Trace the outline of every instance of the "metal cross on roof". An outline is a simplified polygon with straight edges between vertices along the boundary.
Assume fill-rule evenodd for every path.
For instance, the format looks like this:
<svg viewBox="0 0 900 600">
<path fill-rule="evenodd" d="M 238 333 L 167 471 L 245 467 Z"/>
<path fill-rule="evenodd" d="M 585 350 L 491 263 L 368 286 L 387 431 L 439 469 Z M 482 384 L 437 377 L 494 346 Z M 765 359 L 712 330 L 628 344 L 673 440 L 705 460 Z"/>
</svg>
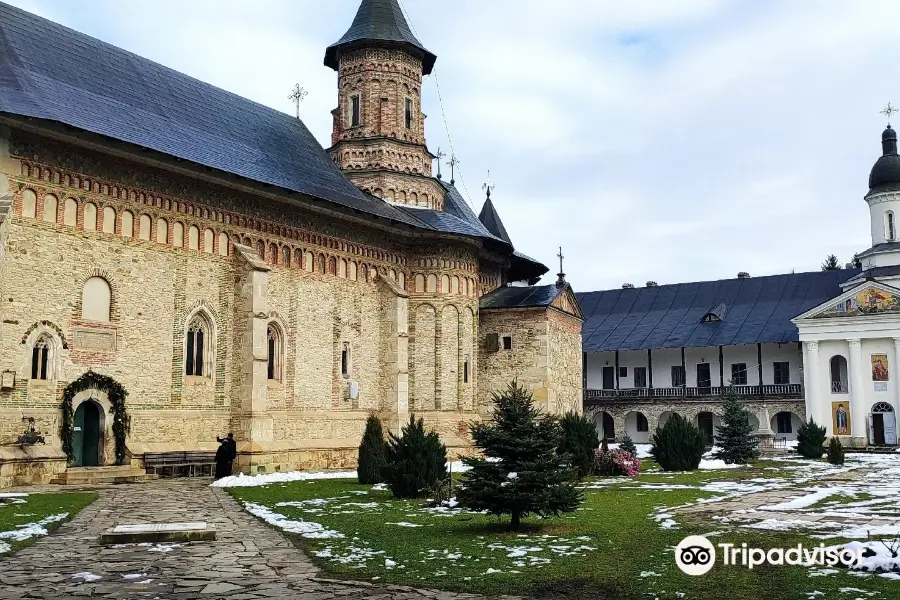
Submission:
<svg viewBox="0 0 900 600">
<path fill-rule="evenodd" d="M 435 156 L 437 160 L 437 178 L 440 179 L 441 177 L 441 159 L 447 155 L 441 151 L 440 147 L 438 147 Z"/>
<path fill-rule="evenodd" d="M 563 263 L 564 255 L 563 255 L 561 246 L 560 245 L 559 250 L 557 257 L 559 258 L 560 264 L 560 273 L 563 273 Z"/>
<path fill-rule="evenodd" d="M 455 179 L 455 166 L 459 164 L 460 162 L 455 155 L 456 154 L 451 153 L 451 157 L 449 161 L 447 161 L 447 165 L 451 167 L 451 179 L 450 183 L 454 185 Z"/>
<path fill-rule="evenodd" d="M 297 83 L 288 98 L 289 99 L 294 101 L 296 109 L 296 118 L 299 119 L 299 106 L 300 102 L 304 99 L 308 92 L 306 91 Z"/>
<path fill-rule="evenodd" d="M 483 185 L 481 189 L 486 190 L 487 198 L 489 199 L 492 191 L 496 186 L 490 183 L 491 181 L 490 174 L 490 170 L 488 170 L 488 174 L 487 181 Z"/>
<path fill-rule="evenodd" d="M 888 125 L 890 125 L 890 120 L 892 115 L 896 113 L 900 112 L 900 109 L 893 107 L 889 100 L 885 109 L 881 110 L 880 113 L 886 116 L 888 121 Z"/>
</svg>

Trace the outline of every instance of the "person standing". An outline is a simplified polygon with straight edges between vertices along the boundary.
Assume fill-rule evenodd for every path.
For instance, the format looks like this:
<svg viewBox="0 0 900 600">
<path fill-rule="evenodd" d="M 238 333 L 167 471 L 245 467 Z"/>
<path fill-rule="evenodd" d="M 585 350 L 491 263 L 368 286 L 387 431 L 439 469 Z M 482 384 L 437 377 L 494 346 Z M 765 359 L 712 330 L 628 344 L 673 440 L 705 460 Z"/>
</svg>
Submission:
<svg viewBox="0 0 900 600">
<path fill-rule="evenodd" d="M 231 471 L 232 458 L 231 457 L 231 448 L 226 439 L 219 439 L 217 436 L 217 440 L 220 444 L 215 455 L 215 460 L 216 464 L 215 469 L 215 479 L 217 480 L 230 475 Z"/>
<path fill-rule="evenodd" d="M 217 437 L 217 441 L 218 441 L 227 448 L 228 461 L 224 476 L 230 476 L 233 471 L 233 462 L 236 457 L 236 443 L 232 432 L 229 432 L 224 440 Z"/>
</svg>

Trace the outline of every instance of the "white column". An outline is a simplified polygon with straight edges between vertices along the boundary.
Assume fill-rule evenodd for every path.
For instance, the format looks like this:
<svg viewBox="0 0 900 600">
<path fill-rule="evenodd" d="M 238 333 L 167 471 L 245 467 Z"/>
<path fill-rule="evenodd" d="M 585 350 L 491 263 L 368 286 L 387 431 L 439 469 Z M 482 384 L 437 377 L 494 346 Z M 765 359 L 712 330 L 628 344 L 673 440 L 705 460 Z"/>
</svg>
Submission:
<svg viewBox="0 0 900 600">
<path fill-rule="evenodd" d="M 900 363 L 900 338 L 893 338 L 895 354 L 893 365 L 890 370 L 889 376 L 893 381 L 894 388 L 897 390 L 893 399 L 893 405 L 895 413 L 895 420 L 900 419 L 900 378 L 898 378 Z"/>
<path fill-rule="evenodd" d="M 804 390 L 807 420 L 811 418 L 818 423 L 825 423 L 826 427 L 830 432 L 830 419 L 824 420 L 821 414 L 826 413 L 823 409 L 826 399 L 821 390 L 819 355 L 818 341 L 810 341 L 802 343 L 805 352 L 804 361 Z"/>
<path fill-rule="evenodd" d="M 860 339 L 849 339 L 849 365 L 848 365 L 850 384 L 849 394 L 850 398 L 851 432 L 851 438 L 865 438 L 867 434 L 867 410 L 864 383 L 861 344 Z"/>
</svg>

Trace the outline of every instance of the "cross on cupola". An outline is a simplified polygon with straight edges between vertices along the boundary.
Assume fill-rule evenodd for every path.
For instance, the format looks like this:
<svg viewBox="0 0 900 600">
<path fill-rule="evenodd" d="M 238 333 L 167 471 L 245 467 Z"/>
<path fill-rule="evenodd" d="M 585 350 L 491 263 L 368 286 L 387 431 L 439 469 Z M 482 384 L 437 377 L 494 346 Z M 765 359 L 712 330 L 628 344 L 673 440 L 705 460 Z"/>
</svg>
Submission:
<svg viewBox="0 0 900 600">
<path fill-rule="evenodd" d="M 488 174 L 487 181 L 483 184 L 482 189 L 486 191 L 487 199 L 490 199 L 491 192 L 496 186 L 491 183 L 490 170 L 488 170 Z"/>
<path fill-rule="evenodd" d="M 561 286 L 566 285 L 565 274 L 563 268 L 563 264 L 564 254 L 560 245 L 558 254 L 556 255 L 559 259 L 559 266 L 558 279 L 556 283 L 557 286 Z"/>
<path fill-rule="evenodd" d="M 890 100 L 884 110 L 878 111 L 887 117 L 888 122 L 888 126 L 890 126 L 890 120 L 892 115 L 900 112 L 900 109 L 893 107 Z"/>
<path fill-rule="evenodd" d="M 288 99 L 293 100 L 295 104 L 296 114 L 296 118 L 299 119 L 299 104 L 305 97 L 309 93 L 297 83 L 291 93 L 288 97 Z"/>
<path fill-rule="evenodd" d="M 451 153 L 451 157 L 449 161 L 447 161 L 447 165 L 451 167 L 451 178 L 450 182 L 452 186 L 455 182 L 455 166 L 460 163 L 459 159 L 456 157 L 454 153 Z"/>
<path fill-rule="evenodd" d="M 438 147 L 435 156 L 437 160 L 437 173 L 436 177 L 439 179 L 442 177 L 440 167 L 441 169 L 441 159 L 447 155 L 441 151 L 440 147 Z"/>
</svg>

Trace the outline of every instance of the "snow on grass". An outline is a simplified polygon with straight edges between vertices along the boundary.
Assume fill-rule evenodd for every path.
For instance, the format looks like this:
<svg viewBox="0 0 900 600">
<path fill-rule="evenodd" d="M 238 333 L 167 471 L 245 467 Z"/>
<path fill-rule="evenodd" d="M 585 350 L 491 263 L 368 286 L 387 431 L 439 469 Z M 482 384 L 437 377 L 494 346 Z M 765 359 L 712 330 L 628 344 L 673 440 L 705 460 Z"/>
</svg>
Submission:
<svg viewBox="0 0 900 600">
<path fill-rule="evenodd" d="M 423 525 L 409 522 L 385 522 L 385 525 L 394 525 L 402 527 L 414 528 L 423 527 Z"/>
<path fill-rule="evenodd" d="M 839 487 L 828 487 L 826 488 L 816 488 L 808 490 L 812 493 L 799 496 L 794 496 L 791 500 L 784 502 L 772 505 L 760 507 L 760 510 L 780 511 L 802 509 L 813 505 L 825 499 L 842 491 Z"/>
<path fill-rule="evenodd" d="M 743 466 L 744 465 L 732 464 L 727 464 L 724 460 L 720 459 L 702 458 L 697 469 L 704 470 L 716 470 L 736 468 Z"/>
<path fill-rule="evenodd" d="M 350 479 L 358 477 L 356 471 L 342 471 L 318 472 L 295 471 L 271 473 L 248 476 L 249 475 L 240 474 L 222 478 L 213 482 L 211 486 L 224 488 L 233 487 L 251 487 L 298 481 L 330 479 Z"/>
<path fill-rule="evenodd" d="M 268 523 L 287 532 L 298 534 L 305 538 L 316 539 L 343 538 L 343 534 L 337 531 L 331 530 L 326 528 L 320 524 L 308 521 L 297 520 L 293 520 L 273 511 L 266 506 L 250 502 L 244 504 L 246 510 L 252 514 L 262 519 Z"/>
<path fill-rule="evenodd" d="M 13 498 L 25 498 L 29 494 L 20 492 L 0 492 L 0 500 L 4 499 Z"/>
<path fill-rule="evenodd" d="M 4 540 L 23 541 L 33 537 L 43 536 L 48 534 L 47 526 L 64 520 L 68 517 L 68 513 L 62 513 L 49 516 L 39 521 L 23 525 L 19 525 L 16 529 L 8 531 L 0 531 L 0 541 Z M 10 546 L 7 542 L 0 546 L 0 553 L 9 552 Z"/>
</svg>

